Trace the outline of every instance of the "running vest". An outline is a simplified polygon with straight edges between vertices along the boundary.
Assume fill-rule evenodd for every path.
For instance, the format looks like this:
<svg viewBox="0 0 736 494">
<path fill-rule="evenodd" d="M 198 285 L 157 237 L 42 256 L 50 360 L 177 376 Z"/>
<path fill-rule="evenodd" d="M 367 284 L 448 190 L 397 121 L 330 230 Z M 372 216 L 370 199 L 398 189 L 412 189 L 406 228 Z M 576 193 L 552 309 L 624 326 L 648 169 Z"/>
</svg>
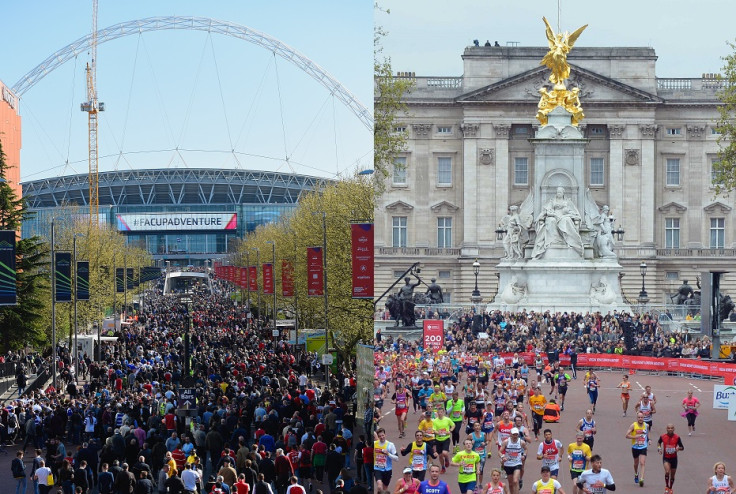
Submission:
<svg viewBox="0 0 736 494">
<path fill-rule="evenodd" d="M 449 400 L 447 403 L 447 407 L 446 409 L 451 419 L 455 422 L 461 422 L 463 419 L 464 405 L 464 401 L 458 399 L 457 401 Z"/>
<path fill-rule="evenodd" d="M 387 441 L 382 445 L 380 445 L 380 441 L 374 441 L 374 469 L 381 471 L 392 471 L 392 461 L 388 455 L 387 448 L 389 442 Z"/>
<path fill-rule="evenodd" d="M 487 493 L 485 494 L 504 494 L 505 490 L 504 489 L 504 485 L 501 481 L 497 487 L 493 487 L 490 482 L 486 485 Z"/>
<path fill-rule="evenodd" d="M 542 466 L 548 466 L 552 470 L 559 469 L 559 456 L 561 445 L 557 441 L 553 439 L 549 445 L 545 440 L 542 444 Z"/>
<path fill-rule="evenodd" d="M 417 471 L 423 471 L 427 469 L 427 443 L 423 442 L 421 446 L 417 446 L 416 442 L 412 442 L 410 457 L 412 470 Z"/>
<path fill-rule="evenodd" d="M 496 393 L 493 394 L 493 399 L 495 406 L 496 410 L 503 410 L 505 406 L 507 399 L 506 394 L 502 392 L 500 396 Z"/>
<path fill-rule="evenodd" d="M 480 455 L 482 461 L 486 456 L 486 450 L 484 442 L 485 442 L 485 434 L 480 433 L 480 437 L 476 437 L 475 432 L 473 432 L 470 436 L 473 442 L 473 450 Z"/>
<path fill-rule="evenodd" d="M 494 429 L 494 416 L 493 412 L 488 412 L 483 416 L 483 421 L 481 425 L 483 431 L 490 434 Z"/>
<path fill-rule="evenodd" d="M 724 475 L 723 480 L 719 481 L 715 475 L 711 477 L 711 484 L 716 490 L 717 494 L 730 494 L 731 492 L 728 480 L 729 479 L 728 475 Z"/>
<path fill-rule="evenodd" d="M 651 400 L 646 406 L 642 401 L 640 401 L 639 406 L 639 412 L 641 412 L 644 416 L 644 422 L 648 422 L 652 421 L 652 404 Z"/>
<path fill-rule="evenodd" d="M 634 425 L 633 432 L 635 436 L 632 440 L 632 449 L 646 449 L 648 445 L 647 439 L 649 426 L 645 423 L 640 426 L 637 421 L 632 425 Z"/>
<path fill-rule="evenodd" d="M 522 457 L 523 449 L 521 443 L 521 439 L 519 439 L 515 442 L 513 442 L 509 439 L 506 444 L 505 453 L 506 459 L 503 466 L 510 467 L 518 466 L 522 464 Z"/>
<path fill-rule="evenodd" d="M 595 421 L 594 419 L 589 422 L 587 421 L 585 417 L 582 420 L 581 430 L 584 434 L 585 439 L 589 439 L 593 437 L 593 435 L 591 431 L 595 426 Z"/>
<path fill-rule="evenodd" d="M 499 446 L 506 439 L 510 437 L 510 432 L 514 427 L 513 422 L 504 423 L 503 421 L 499 421 L 497 425 L 498 433 L 498 440 Z"/>
<path fill-rule="evenodd" d="M 663 434 L 660 439 L 661 439 L 664 458 L 677 458 L 677 448 L 679 437 L 676 433 L 671 436 L 667 434 Z"/>
<path fill-rule="evenodd" d="M 401 393 L 396 393 L 396 409 L 398 410 L 402 410 L 407 408 L 407 395 L 406 391 Z"/>
<path fill-rule="evenodd" d="M 541 479 L 535 482 L 533 487 L 535 494 L 555 494 L 556 490 L 554 483 L 556 483 L 554 479 L 550 478 L 548 482 L 544 483 Z"/>
</svg>

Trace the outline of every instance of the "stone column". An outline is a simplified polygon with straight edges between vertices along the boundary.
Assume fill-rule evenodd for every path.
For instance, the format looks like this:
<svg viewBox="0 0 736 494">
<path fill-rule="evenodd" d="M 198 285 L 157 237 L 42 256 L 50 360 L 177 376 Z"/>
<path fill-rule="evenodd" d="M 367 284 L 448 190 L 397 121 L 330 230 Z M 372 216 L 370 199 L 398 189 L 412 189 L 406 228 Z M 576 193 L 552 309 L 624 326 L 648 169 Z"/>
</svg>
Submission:
<svg viewBox="0 0 736 494">
<path fill-rule="evenodd" d="M 506 213 L 509 205 L 509 182 L 512 171 L 509 159 L 509 137 L 511 124 L 493 124 L 495 141 L 495 170 L 492 171 L 494 182 L 492 188 L 487 192 L 493 201 L 493 206 L 491 214 L 492 218 L 489 228 L 492 230 L 494 240 L 496 235 L 493 231 Z"/>
<path fill-rule="evenodd" d="M 462 159 L 463 189 L 463 229 L 464 233 L 463 238 L 462 247 L 473 247 L 477 248 L 479 239 L 479 228 L 480 224 L 478 199 L 479 197 L 479 171 L 476 146 L 476 138 L 479 128 L 478 124 L 462 123 L 461 128 L 463 135 L 463 154 Z"/>
<path fill-rule="evenodd" d="M 633 213 L 631 217 L 627 219 L 627 225 L 631 223 L 632 228 L 626 230 L 628 239 L 643 244 L 653 244 L 655 233 L 655 209 L 654 205 L 655 169 L 659 166 L 655 149 L 655 142 L 658 126 L 654 124 L 641 124 L 639 128 L 641 147 L 640 166 L 638 170 L 633 167 L 626 169 L 624 183 L 625 196 L 624 196 L 625 210 Z"/>
<path fill-rule="evenodd" d="M 711 178 L 710 171 L 710 165 L 704 155 L 705 124 L 694 124 L 686 126 L 687 136 L 687 155 L 681 159 L 681 176 L 683 187 L 687 192 L 686 200 L 688 207 L 686 225 L 681 225 L 681 229 L 686 226 L 688 239 L 695 239 L 697 242 L 688 242 L 687 246 L 709 246 L 709 235 L 702 232 L 709 232 L 709 222 L 703 231 L 703 223 L 710 220 L 705 216 L 701 207 L 709 202 L 702 194 L 702 190 L 708 190 Z M 688 168 L 684 173 L 684 167 Z M 684 187 L 687 182 L 688 186 Z"/>
<path fill-rule="evenodd" d="M 608 165 L 609 173 L 608 181 L 609 196 L 608 200 L 610 209 L 614 212 L 617 218 L 617 226 L 620 226 L 622 221 L 624 221 L 623 212 L 624 212 L 623 203 L 625 193 L 623 188 L 624 180 L 624 170 L 626 166 L 624 154 L 624 142 L 622 139 L 626 130 L 625 124 L 613 124 L 608 126 L 608 130 L 610 138 L 609 143 L 609 161 Z"/>
</svg>

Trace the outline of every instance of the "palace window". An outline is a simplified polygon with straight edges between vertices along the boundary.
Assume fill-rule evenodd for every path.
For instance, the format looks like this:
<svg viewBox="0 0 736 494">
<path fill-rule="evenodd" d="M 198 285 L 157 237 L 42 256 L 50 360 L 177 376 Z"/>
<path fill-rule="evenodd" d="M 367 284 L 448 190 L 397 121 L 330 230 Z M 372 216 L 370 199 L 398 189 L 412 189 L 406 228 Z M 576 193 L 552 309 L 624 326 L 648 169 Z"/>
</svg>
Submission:
<svg viewBox="0 0 736 494">
<path fill-rule="evenodd" d="M 393 216 L 392 219 L 392 247 L 407 247 L 407 216 Z"/>
<path fill-rule="evenodd" d="M 678 249 L 680 245 L 680 218 L 665 218 L 665 248 L 670 249 Z"/>
<path fill-rule="evenodd" d="M 452 159 L 449 157 L 438 157 L 438 167 L 437 184 L 440 186 L 448 186 L 452 185 Z"/>
<path fill-rule="evenodd" d="M 590 186 L 604 186 L 604 158 L 590 158 Z"/>
<path fill-rule="evenodd" d="M 394 162 L 392 177 L 392 183 L 395 185 L 406 185 L 407 181 L 407 168 L 406 170 L 407 158 L 405 157 L 395 157 Z"/>
<path fill-rule="evenodd" d="M 668 158 L 666 161 L 666 186 L 680 186 L 680 158 Z"/>
<path fill-rule="evenodd" d="M 710 218 L 710 249 L 720 249 L 724 248 L 725 244 L 725 218 Z"/>
<path fill-rule="evenodd" d="M 514 185 L 528 185 L 528 177 L 529 173 L 528 164 L 528 157 L 516 157 L 514 160 Z"/>
<path fill-rule="evenodd" d="M 438 217 L 437 220 L 437 248 L 452 248 L 452 217 Z"/>
</svg>

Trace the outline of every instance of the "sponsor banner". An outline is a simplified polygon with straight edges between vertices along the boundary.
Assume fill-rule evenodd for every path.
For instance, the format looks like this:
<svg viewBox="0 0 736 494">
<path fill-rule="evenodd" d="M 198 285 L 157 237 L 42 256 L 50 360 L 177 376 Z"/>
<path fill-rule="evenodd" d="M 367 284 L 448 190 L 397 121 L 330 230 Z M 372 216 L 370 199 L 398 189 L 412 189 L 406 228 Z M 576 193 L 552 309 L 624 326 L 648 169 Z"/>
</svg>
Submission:
<svg viewBox="0 0 736 494">
<path fill-rule="evenodd" d="M 357 299 L 373 299 L 374 293 L 374 225 L 371 223 L 356 223 L 351 224 L 352 256 L 352 298 Z"/>
<path fill-rule="evenodd" d="M 84 301 L 89 300 L 90 296 L 89 277 L 89 261 L 77 261 L 76 280 L 76 299 L 79 301 Z"/>
<path fill-rule="evenodd" d="M 274 295 L 274 280 L 273 263 L 265 263 L 262 265 L 263 287 L 263 294 Z"/>
<path fill-rule="evenodd" d="M 55 255 L 54 265 L 55 275 L 55 298 L 56 302 L 69 302 L 72 300 L 71 267 L 71 252 L 56 252 Z"/>
<path fill-rule="evenodd" d="M 140 282 L 143 283 L 156 280 L 160 278 L 162 272 L 161 268 L 157 267 L 140 267 Z"/>
<path fill-rule="evenodd" d="M 736 394 L 736 386 L 730 385 L 714 385 L 713 392 L 713 409 L 729 409 L 729 403 L 735 401 L 736 401 L 734 397 Z"/>
<path fill-rule="evenodd" d="M 134 268 L 126 268 L 126 280 L 125 285 L 126 283 L 126 289 L 130 290 L 134 289 L 135 285 L 134 280 Z"/>
<path fill-rule="evenodd" d="M 292 263 L 288 260 L 282 260 L 282 297 L 290 297 L 294 296 L 295 287 L 294 282 L 294 268 Z"/>
<path fill-rule="evenodd" d="M 185 213 L 157 213 L 135 214 L 116 214 L 118 231 L 134 232 L 151 231 L 177 231 L 210 230 L 237 230 L 237 213 L 224 213 L 189 212 Z"/>
<path fill-rule="evenodd" d="M 116 293 L 124 293 L 125 289 L 124 278 L 124 268 L 115 268 L 115 279 Z"/>
<path fill-rule="evenodd" d="M 322 247 L 307 247 L 307 279 L 308 296 L 324 296 L 323 265 L 323 251 Z"/>
<path fill-rule="evenodd" d="M 258 292 L 258 279 L 257 266 L 249 266 L 249 280 L 248 278 L 249 283 L 248 292 Z"/>
<path fill-rule="evenodd" d="M 16 232 L 11 230 L 0 231 L 0 306 L 13 305 L 17 305 L 17 289 L 16 266 Z"/>
<path fill-rule="evenodd" d="M 736 421 L 736 399 L 733 399 L 729 401 L 728 412 L 728 420 L 731 421 Z"/>
<path fill-rule="evenodd" d="M 428 320 L 424 319 L 423 336 L 423 344 L 424 348 L 430 348 L 435 352 L 436 352 L 444 348 L 444 320 Z"/>
<path fill-rule="evenodd" d="M 736 369 L 735 369 L 730 372 L 725 373 L 723 374 L 724 380 L 724 384 L 727 385 L 736 385 Z M 736 400 L 733 401 L 736 402 Z"/>
<path fill-rule="evenodd" d="M 248 268 L 246 267 L 239 267 L 238 270 L 238 286 L 242 289 L 246 289 L 248 286 Z"/>
<path fill-rule="evenodd" d="M 373 364 L 374 357 L 373 346 L 358 344 L 356 347 L 356 371 L 357 391 L 357 417 L 364 417 L 366 407 L 373 406 L 373 380 L 375 368 Z M 363 431 L 370 435 L 372 431 Z"/>
</svg>

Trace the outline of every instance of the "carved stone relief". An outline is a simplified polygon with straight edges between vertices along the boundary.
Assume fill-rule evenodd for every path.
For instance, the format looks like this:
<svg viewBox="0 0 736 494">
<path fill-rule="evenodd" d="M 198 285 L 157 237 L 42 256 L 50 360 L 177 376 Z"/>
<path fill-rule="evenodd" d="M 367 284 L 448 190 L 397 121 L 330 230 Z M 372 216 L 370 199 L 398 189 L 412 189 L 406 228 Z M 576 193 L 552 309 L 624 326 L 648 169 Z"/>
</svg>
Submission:
<svg viewBox="0 0 736 494">
<path fill-rule="evenodd" d="M 642 138 L 654 138 L 658 129 L 658 125 L 652 124 L 644 124 L 639 126 L 640 133 Z"/>
<path fill-rule="evenodd" d="M 622 138 L 624 130 L 625 130 L 625 125 L 619 125 L 613 124 L 615 125 L 610 125 L 608 126 L 609 134 L 611 138 Z"/>
<path fill-rule="evenodd" d="M 625 165 L 635 166 L 640 164 L 639 157 L 640 159 L 639 149 L 625 149 Z"/>
<path fill-rule="evenodd" d="M 475 123 L 462 123 L 460 127 L 464 137 L 476 137 L 479 128 L 479 124 Z"/>
<path fill-rule="evenodd" d="M 428 137 L 432 128 L 432 124 L 425 124 L 419 123 L 421 124 L 412 124 L 412 128 L 416 137 Z"/>
<path fill-rule="evenodd" d="M 491 148 L 485 148 L 480 150 L 480 155 L 479 160 L 480 164 L 485 165 L 491 165 L 495 164 L 495 149 Z"/>
<path fill-rule="evenodd" d="M 508 137 L 511 127 L 511 125 L 505 124 L 498 124 L 493 126 L 495 132 L 497 137 Z"/>
</svg>

